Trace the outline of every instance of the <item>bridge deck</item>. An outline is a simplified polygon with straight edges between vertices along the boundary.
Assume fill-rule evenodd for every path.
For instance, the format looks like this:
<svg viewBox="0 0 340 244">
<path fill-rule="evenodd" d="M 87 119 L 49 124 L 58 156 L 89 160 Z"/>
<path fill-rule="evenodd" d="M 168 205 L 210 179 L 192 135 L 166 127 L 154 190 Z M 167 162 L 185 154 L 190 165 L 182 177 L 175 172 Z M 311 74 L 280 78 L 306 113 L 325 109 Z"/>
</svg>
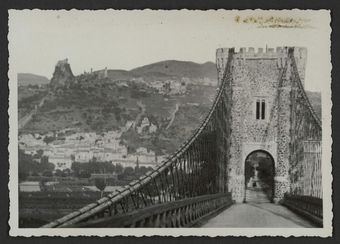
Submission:
<svg viewBox="0 0 340 244">
<path fill-rule="evenodd" d="M 298 227 L 307 228 L 316 227 L 306 220 L 302 218 L 284 206 L 271 203 L 246 203 L 244 204 L 235 204 L 209 220 L 200 227 L 207 227 L 205 228 L 214 227 L 234 227 L 238 228 L 247 227 L 251 228 L 252 227 L 258 228 L 265 227 L 271 227 L 275 228 L 284 227 L 288 228 L 292 227 L 294 228 Z"/>
</svg>

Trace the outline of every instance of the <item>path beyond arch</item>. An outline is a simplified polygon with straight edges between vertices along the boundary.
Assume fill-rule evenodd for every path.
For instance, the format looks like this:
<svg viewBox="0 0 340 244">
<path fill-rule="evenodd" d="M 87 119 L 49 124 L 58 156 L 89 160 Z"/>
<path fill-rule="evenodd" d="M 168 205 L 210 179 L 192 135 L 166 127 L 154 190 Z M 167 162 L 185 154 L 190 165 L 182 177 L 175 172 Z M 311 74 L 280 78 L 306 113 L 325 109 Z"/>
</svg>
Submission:
<svg viewBox="0 0 340 244">
<path fill-rule="evenodd" d="M 271 203 L 263 203 L 259 204 L 253 203 L 248 203 L 244 204 L 234 204 L 230 207 L 201 225 L 201 227 L 206 228 L 215 227 L 248 228 L 259 228 L 263 227 L 268 228 L 294 228 L 298 227 L 305 228 L 313 228 L 317 227 L 313 225 L 308 221 L 302 218 L 284 206 Z"/>
</svg>

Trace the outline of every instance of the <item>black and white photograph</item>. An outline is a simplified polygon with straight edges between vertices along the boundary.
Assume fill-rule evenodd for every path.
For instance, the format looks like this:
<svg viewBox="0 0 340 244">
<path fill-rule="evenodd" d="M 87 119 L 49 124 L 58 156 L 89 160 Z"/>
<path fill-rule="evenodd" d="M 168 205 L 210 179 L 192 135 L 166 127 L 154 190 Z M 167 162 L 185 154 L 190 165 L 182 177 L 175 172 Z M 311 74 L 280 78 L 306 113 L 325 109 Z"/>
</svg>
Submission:
<svg viewBox="0 0 340 244">
<path fill-rule="evenodd" d="M 10 236 L 125 236 L 180 236 L 313 236 L 326 237 L 332 235 L 331 95 L 330 10 L 112 10 L 34 10 L 9 10 L 8 48 L 9 52 L 9 146 Z"/>
</svg>

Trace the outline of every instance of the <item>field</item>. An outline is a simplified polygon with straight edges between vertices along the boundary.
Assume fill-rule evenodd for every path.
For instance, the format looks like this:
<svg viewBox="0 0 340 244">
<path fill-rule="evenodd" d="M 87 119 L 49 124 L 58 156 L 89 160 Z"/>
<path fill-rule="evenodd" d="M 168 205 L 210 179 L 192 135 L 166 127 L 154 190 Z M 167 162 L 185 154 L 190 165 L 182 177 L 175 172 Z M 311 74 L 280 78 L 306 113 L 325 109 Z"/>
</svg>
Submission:
<svg viewBox="0 0 340 244">
<path fill-rule="evenodd" d="M 72 194 L 67 192 L 21 192 L 19 195 L 19 227 L 24 228 L 31 228 L 38 227 L 63 216 L 91 203 L 99 199 L 100 197 L 100 192 L 72 192 Z"/>
</svg>

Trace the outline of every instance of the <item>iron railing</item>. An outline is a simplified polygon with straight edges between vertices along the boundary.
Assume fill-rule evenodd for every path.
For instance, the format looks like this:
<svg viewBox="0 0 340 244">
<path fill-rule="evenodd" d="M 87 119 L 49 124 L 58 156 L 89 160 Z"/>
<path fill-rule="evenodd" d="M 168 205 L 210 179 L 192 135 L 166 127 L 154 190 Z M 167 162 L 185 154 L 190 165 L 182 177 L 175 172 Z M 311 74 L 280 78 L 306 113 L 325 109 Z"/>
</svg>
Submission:
<svg viewBox="0 0 340 244">
<path fill-rule="evenodd" d="M 129 218 L 127 214 L 144 210 L 159 206 L 158 211 L 164 207 L 163 215 L 167 211 L 165 207 L 177 202 L 186 203 L 186 205 L 181 205 L 180 209 L 187 208 L 194 206 L 191 201 L 186 201 L 186 199 L 194 199 L 205 196 L 201 208 L 204 213 L 211 212 L 229 204 L 232 198 L 228 194 L 216 200 L 216 194 L 226 194 L 228 190 L 225 182 L 227 162 L 228 138 L 230 131 L 229 120 L 227 116 L 227 103 L 228 99 L 225 90 L 226 85 L 231 79 L 231 63 L 234 49 L 230 49 L 228 60 L 220 87 L 213 104 L 208 114 L 200 126 L 188 140 L 172 155 L 159 166 L 152 171 L 144 175 L 139 179 L 130 183 L 119 191 L 111 194 L 70 214 L 43 226 L 45 228 L 84 226 L 96 220 L 96 223 L 112 218 L 115 216 L 125 216 Z M 174 207 L 175 211 L 182 211 Z M 144 226 L 141 223 L 137 226 Z M 166 216 L 170 218 L 171 214 Z"/>
<path fill-rule="evenodd" d="M 306 196 L 296 195 L 286 194 L 284 198 L 283 205 L 287 206 L 289 208 L 299 214 L 304 216 L 319 226 L 323 227 L 323 206 L 322 199 L 310 196 Z"/>
<path fill-rule="evenodd" d="M 114 216 L 97 219 L 76 225 L 73 227 L 90 227 L 95 228 L 116 227 L 158 227 L 156 228 L 163 227 L 190 227 L 202 220 L 213 213 L 223 209 L 231 205 L 232 204 L 231 195 L 230 193 L 218 193 L 220 194 L 206 195 L 170 202 L 154 205 L 123 214 L 114 215 Z"/>
</svg>

